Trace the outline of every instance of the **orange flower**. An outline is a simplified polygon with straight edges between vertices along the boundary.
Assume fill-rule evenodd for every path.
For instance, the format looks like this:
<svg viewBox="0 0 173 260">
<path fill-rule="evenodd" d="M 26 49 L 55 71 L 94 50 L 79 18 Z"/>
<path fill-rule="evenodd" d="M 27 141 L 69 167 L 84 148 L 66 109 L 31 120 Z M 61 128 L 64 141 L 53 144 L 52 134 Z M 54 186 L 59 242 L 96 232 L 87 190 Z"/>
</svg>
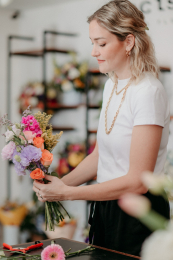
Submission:
<svg viewBox="0 0 173 260">
<path fill-rule="evenodd" d="M 36 137 L 35 139 L 34 137 L 33 143 L 35 147 L 36 145 L 36 147 L 41 149 L 43 152 L 44 148 L 44 139 L 41 137 Z"/>
<path fill-rule="evenodd" d="M 49 150 L 44 149 L 42 152 L 42 155 L 41 162 L 44 166 L 48 166 L 52 163 L 53 159 L 53 154 L 48 151 Z"/>
<path fill-rule="evenodd" d="M 40 168 L 36 168 L 35 170 L 30 173 L 30 177 L 33 179 L 40 180 L 44 178 L 44 173 Z"/>
</svg>

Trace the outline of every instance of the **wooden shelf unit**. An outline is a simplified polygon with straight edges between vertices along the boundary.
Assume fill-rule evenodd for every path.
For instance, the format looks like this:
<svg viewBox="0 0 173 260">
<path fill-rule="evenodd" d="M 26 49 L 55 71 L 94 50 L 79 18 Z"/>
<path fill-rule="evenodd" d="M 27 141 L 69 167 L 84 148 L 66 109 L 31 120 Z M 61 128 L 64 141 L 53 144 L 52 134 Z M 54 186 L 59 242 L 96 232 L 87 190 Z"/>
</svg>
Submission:
<svg viewBox="0 0 173 260">
<path fill-rule="evenodd" d="M 48 102 L 47 101 L 47 106 L 46 104 L 47 109 L 56 110 L 58 110 L 65 109 L 63 110 L 68 109 L 76 109 L 85 104 L 73 105 L 69 105 L 69 106 L 61 104 L 52 104 Z"/>
<path fill-rule="evenodd" d="M 53 127 L 53 131 L 72 131 L 77 130 L 73 127 L 59 126 L 51 126 Z"/>
<path fill-rule="evenodd" d="M 20 51 L 10 52 L 10 55 L 13 56 L 19 56 L 34 57 L 41 57 L 46 53 L 56 53 L 69 54 L 71 52 L 77 53 L 73 50 L 66 50 L 54 48 L 45 48 L 47 49 L 38 50 L 34 50 Z"/>
</svg>

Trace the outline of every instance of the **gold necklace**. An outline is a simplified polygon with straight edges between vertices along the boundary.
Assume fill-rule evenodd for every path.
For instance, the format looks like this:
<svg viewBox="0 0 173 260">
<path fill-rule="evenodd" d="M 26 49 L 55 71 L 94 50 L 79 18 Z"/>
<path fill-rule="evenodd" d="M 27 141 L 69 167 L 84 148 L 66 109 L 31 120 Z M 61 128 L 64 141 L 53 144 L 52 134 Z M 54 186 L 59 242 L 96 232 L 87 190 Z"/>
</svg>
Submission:
<svg viewBox="0 0 173 260">
<path fill-rule="evenodd" d="M 105 130 L 106 134 L 110 134 L 115 123 L 115 121 L 119 113 L 119 111 L 125 98 L 125 97 L 127 90 L 131 83 L 131 79 L 128 83 L 118 94 L 121 93 L 122 90 L 124 90 L 124 92 L 119 106 L 118 110 L 117 110 L 113 120 L 111 126 L 109 130 L 107 128 L 107 113 L 109 105 L 113 95 L 115 89 L 117 89 L 117 84 L 116 82 L 113 88 L 109 99 L 106 107 L 105 114 Z"/>
<path fill-rule="evenodd" d="M 119 95 L 126 87 L 126 86 L 118 92 L 117 91 L 117 84 L 115 87 L 115 91 L 116 95 Z"/>
</svg>

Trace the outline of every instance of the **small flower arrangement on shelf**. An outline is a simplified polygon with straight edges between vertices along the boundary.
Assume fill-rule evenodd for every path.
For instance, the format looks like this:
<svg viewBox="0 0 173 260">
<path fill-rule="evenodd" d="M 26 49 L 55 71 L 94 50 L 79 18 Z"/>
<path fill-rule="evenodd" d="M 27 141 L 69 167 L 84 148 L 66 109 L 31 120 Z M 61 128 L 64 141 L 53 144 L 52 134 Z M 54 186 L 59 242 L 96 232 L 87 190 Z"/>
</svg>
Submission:
<svg viewBox="0 0 173 260">
<path fill-rule="evenodd" d="M 72 60 L 70 62 L 66 63 L 62 66 L 59 66 L 54 60 L 54 76 L 52 82 L 53 87 L 58 89 L 59 91 L 64 92 L 68 92 L 72 90 L 83 92 L 85 91 L 85 81 L 86 75 L 88 71 L 88 64 L 86 61 L 79 63 L 77 60 L 76 54 L 74 53 L 70 53 L 72 58 Z"/>
<path fill-rule="evenodd" d="M 21 205 L 14 202 L 7 201 L 0 209 L 0 222 L 4 225 L 11 225 L 20 226 L 22 222 L 27 214 L 27 207 L 23 204 Z"/>
<path fill-rule="evenodd" d="M 67 174 L 71 171 L 85 158 L 86 154 L 85 144 L 81 143 L 71 143 L 67 142 L 63 151 L 58 154 L 60 154 L 60 158 L 58 162 L 58 166 L 56 170 L 57 173 L 60 178 Z"/>
<path fill-rule="evenodd" d="M 26 110 L 28 106 L 31 106 L 31 108 L 34 113 L 39 111 L 43 112 L 44 110 L 44 96 L 45 98 L 44 89 L 44 85 L 39 82 L 31 82 L 27 84 L 24 86 L 18 99 L 19 103 L 19 113 L 21 114 Z"/>
</svg>

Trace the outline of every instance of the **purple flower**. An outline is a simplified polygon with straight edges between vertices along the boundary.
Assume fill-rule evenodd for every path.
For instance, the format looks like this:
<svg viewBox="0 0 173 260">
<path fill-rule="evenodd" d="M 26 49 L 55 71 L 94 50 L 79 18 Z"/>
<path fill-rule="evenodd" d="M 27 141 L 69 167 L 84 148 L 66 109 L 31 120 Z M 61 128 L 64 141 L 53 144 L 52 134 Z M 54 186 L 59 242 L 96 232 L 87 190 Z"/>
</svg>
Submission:
<svg viewBox="0 0 173 260">
<path fill-rule="evenodd" d="M 37 169 L 38 168 L 39 168 L 45 173 L 47 173 L 47 169 L 44 167 L 40 161 L 36 162 Z"/>
<path fill-rule="evenodd" d="M 41 149 L 31 145 L 29 145 L 25 147 L 24 146 L 23 150 L 22 150 L 20 155 L 21 161 L 20 163 L 24 166 L 26 167 L 30 165 L 31 162 L 35 162 L 39 161 L 42 156 L 42 152 Z"/>
<path fill-rule="evenodd" d="M 15 170 L 19 176 L 22 175 L 26 175 L 25 168 L 26 167 L 24 167 L 19 163 L 15 163 L 14 166 L 15 166 Z"/>
<path fill-rule="evenodd" d="M 21 156 L 21 153 L 16 151 L 16 149 L 15 149 L 12 156 L 12 160 L 14 164 L 15 168 L 16 171 L 18 175 L 26 175 L 25 171 L 26 167 L 25 167 L 20 163 L 22 162 L 17 162 L 15 159 L 15 157 L 16 155 Z M 24 148 L 22 147 L 21 147 L 22 149 Z"/>
<path fill-rule="evenodd" d="M 26 173 L 25 171 L 28 165 L 29 167 L 30 163 L 39 161 L 42 156 L 42 152 L 40 148 L 37 148 L 31 145 L 29 145 L 25 147 L 24 146 L 20 148 L 22 149 L 21 152 L 17 152 L 16 149 L 14 151 L 12 156 L 12 160 L 15 166 L 15 169 L 19 176 L 20 175 L 26 175 Z M 21 161 L 19 162 L 16 161 L 15 156 L 18 155 L 21 159 Z"/>
</svg>

